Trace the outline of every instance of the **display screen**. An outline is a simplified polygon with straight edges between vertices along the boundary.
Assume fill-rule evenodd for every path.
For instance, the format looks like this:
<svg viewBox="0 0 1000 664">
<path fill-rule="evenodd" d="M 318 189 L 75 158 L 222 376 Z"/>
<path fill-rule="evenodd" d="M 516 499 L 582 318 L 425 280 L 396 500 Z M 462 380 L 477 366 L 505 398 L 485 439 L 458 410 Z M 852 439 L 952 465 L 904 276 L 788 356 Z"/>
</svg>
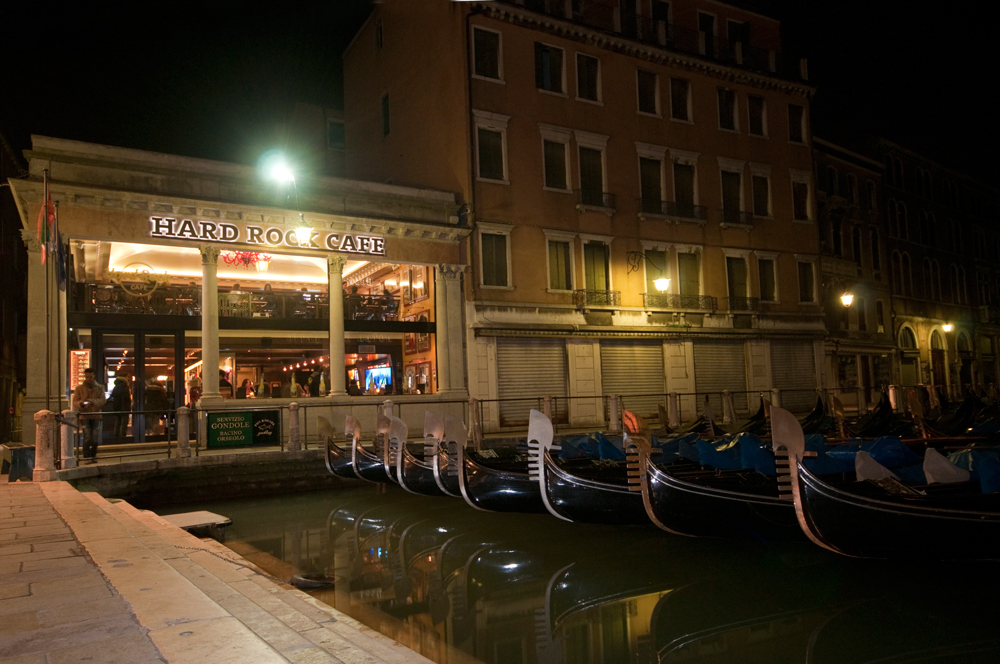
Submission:
<svg viewBox="0 0 1000 664">
<path fill-rule="evenodd" d="M 388 387 L 392 384 L 392 371 L 390 367 L 386 366 L 368 368 L 365 371 L 365 390 L 384 389 Z"/>
</svg>

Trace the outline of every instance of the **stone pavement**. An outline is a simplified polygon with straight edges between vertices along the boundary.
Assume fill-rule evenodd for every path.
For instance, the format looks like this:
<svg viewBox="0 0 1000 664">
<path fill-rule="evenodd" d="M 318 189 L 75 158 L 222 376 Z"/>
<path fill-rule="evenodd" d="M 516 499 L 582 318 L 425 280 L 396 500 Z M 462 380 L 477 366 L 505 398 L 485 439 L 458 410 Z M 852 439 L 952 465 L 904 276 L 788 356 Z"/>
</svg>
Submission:
<svg viewBox="0 0 1000 664">
<path fill-rule="evenodd" d="M 0 664 L 50 664 L 76 662 L 144 664 L 148 662 L 235 664 L 274 662 L 368 664 L 430 663 L 427 659 L 298 590 L 276 581 L 220 544 L 197 539 L 151 513 L 141 511 L 124 502 L 112 503 L 93 493 L 82 494 L 65 482 L 0 484 Z"/>
</svg>

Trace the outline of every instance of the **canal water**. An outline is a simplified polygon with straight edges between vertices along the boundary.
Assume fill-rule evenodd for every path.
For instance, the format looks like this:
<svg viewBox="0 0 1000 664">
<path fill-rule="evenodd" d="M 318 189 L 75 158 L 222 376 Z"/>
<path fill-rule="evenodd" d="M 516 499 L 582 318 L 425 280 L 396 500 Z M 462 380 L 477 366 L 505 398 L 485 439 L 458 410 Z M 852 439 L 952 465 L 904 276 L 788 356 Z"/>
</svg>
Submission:
<svg viewBox="0 0 1000 664">
<path fill-rule="evenodd" d="M 328 577 L 332 586 L 307 591 L 328 604 L 442 664 L 644 664 L 676 662 L 762 664 L 849 664 L 865 662 L 994 663 L 1000 661 L 1000 633 L 997 603 L 1000 599 L 1000 563 L 861 561 L 832 555 L 807 542 L 776 544 L 676 537 L 649 526 L 612 527 L 569 523 L 548 516 L 478 512 L 458 499 L 414 496 L 397 487 L 369 487 L 190 505 L 160 513 L 208 509 L 233 519 L 224 543 L 274 576 L 287 581 L 296 575 Z"/>
</svg>

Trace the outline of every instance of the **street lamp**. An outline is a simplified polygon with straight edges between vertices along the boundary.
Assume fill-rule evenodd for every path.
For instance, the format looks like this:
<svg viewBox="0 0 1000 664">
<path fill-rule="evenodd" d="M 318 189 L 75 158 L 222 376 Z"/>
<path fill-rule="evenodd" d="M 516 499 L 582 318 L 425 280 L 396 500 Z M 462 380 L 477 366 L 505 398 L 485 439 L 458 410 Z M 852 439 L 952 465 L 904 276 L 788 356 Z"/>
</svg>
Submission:
<svg viewBox="0 0 1000 664">
<path fill-rule="evenodd" d="M 656 289 L 661 293 L 666 291 L 669 287 L 670 283 L 670 279 L 662 277 L 654 280 L 653 283 Z"/>
<path fill-rule="evenodd" d="M 850 307 L 853 302 L 853 294 L 846 292 L 840 297 L 840 299 L 844 307 Z"/>
<path fill-rule="evenodd" d="M 275 160 L 270 165 L 269 172 L 269 176 L 276 181 L 283 184 L 291 183 L 295 200 L 295 207 L 299 217 L 299 223 L 295 230 L 296 240 L 300 246 L 309 244 L 312 234 L 312 227 L 305 221 L 304 216 L 300 209 L 297 191 L 297 186 L 294 173 L 285 161 L 279 157 L 271 157 Z"/>
<path fill-rule="evenodd" d="M 950 333 L 953 329 L 953 325 L 950 323 L 947 323 L 943 324 L 942 328 L 946 333 Z"/>
</svg>

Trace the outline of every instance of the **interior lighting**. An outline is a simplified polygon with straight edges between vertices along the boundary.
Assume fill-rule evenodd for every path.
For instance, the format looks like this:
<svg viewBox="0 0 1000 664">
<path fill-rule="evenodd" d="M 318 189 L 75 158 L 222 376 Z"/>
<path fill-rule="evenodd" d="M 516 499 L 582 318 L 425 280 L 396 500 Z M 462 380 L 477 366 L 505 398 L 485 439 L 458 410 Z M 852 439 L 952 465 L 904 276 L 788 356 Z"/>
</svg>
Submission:
<svg viewBox="0 0 1000 664">
<path fill-rule="evenodd" d="M 849 293 L 845 292 L 840 298 L 842 303 L 846 307 L 850 307 L 853 301 L 853 295 Z"/>
</svg>

